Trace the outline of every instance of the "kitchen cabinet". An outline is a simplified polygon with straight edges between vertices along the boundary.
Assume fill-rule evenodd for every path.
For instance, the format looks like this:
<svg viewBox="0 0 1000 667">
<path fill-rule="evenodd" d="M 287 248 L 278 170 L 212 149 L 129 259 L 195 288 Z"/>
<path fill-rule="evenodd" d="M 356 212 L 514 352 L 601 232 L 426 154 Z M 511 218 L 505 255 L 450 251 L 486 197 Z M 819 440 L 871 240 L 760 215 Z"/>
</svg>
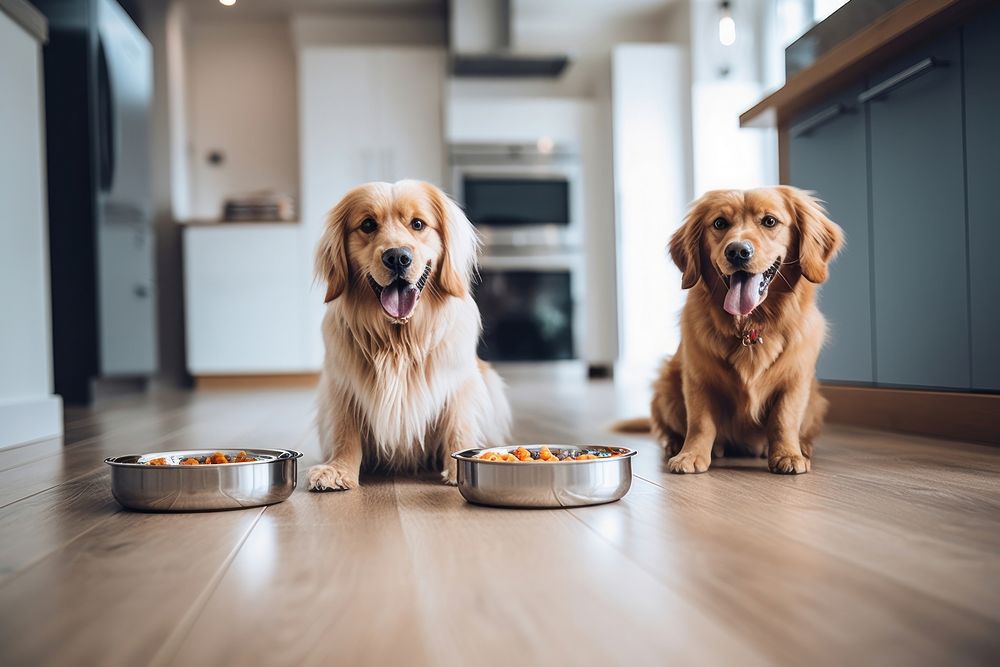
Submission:
<svg viewBox="0 0 1000 667">
<path fill-rule="evenodd" d="M 303 343 L 303 302 L 308 291 L 299 278 L 301 235 L 300 225 L 288 223 L 222 223 L 209 225 L 187 225 L 183 234 L 186 340 L 189 373 L 194 375 L 270 373 L 287 373 L 317 370 L 306 365 Z"/>
<path fill-rule="evenodd" d="M 997 279 L 997 250 L 1000 246 L 1000 208 L 997 204 L 997 191 L 1000 181 L 997 158 L 1000 153 L 1000 126 L 997 113 L 1000 101 L 1000 10 L 993 10 L 964 28 L 965 117 L 967 142 L 966 149 L 966 164 L 969 246 L 969 280 L 971 319 L 971 384 L 973 389 L 999 391 L 1000 387 L 1000 347 L 996 343 L 1000 330 L 1000 283 Z"/>
<path fill-rule="evenodd" d="M 128 221 L 113 221 L 106 218 L 98 235 L 98 252 L 101 269 L 98 274 L 99 292 L 105 306 L 99 312 L 99 327 L 104 334 L 100 338 L 101 372 L 104 377 L 150 375 L 156 372 L 158 366 L 156 321 L 154 235 L 148 219 Z"/>
<path fill-rule="evenodd" d="M 870 242 L 871 226 L 867 197 L 857 195 L 867 192 L 868 184 L 866 124 L 865 109 L 857 103 L 859 85 L 800 115 L 793 123 L 789 131 L 790 184 L 815 192 L 824 202 L 830 217 L 843 228 L 847 242 L 819 293 L 820 307 L 829 324 L 828 339 L 819 359 L 816 375 L 823 380 L 870 383 L 874 381 L 872 307 L 871 254 Z"/>
<path fill-rule="evenodd" d="M 348 188 L 369 181 L 393 181 L 405 178 L 415 178 L 442 185 L 444 176 L 443 101 L 445 58 L 443 50 L 428 48 L 365 48 L 307 47 L 300 54 L 300 125 L 302 170 L 305 208 L 312 204 L 325 213 Z"/>
<path fill-rule="evenodd" d="M 872 203 L 874 270 L 875 377 L 880 384 L 969 389 L 970 384 L 969 308 L 963 137 L 961 41 L 957 29 L 910 53 L 870 76 L 868 88 L 857 98 L 867 106 L 870 120 L 870 194 Z"/>
</svg>

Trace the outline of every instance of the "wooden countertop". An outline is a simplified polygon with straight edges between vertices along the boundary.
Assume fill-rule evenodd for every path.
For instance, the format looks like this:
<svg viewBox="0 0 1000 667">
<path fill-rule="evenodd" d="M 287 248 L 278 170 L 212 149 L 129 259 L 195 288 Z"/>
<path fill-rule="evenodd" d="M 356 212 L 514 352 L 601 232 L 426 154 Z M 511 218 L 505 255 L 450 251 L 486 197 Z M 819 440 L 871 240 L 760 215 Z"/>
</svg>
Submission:
<svg viewBox="0 0 1000 667">
<path fill-rule="evenodd" d="M 784 127 L 793 115 L 815 104 L 867 71 L 901 54 L 919 40 L 958 23 L 974 9 L 989 4 L 984 0 L 912 0 L 888 12 L 872 24 L 845 40 L 817 59 L 815 63 L 790 77 L 784 86 L 766 97 L 740 116 L 740 127 Z"/>
</svg>

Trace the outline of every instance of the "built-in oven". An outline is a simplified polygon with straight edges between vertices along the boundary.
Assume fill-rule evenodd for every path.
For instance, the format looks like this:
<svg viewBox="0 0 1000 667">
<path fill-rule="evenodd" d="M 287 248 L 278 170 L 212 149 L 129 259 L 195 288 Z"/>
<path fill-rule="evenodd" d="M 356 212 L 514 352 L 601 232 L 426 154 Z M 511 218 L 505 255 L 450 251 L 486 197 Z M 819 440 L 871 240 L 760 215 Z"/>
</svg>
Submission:
<svg viewBox="0 0 1000 667">
<path fill-rule="evenodd" d="M 577 358 L 580 350 L 583 298 L 582 269 L 579 256 L 563 254 L 507 256 L 491 254 L 482 258 L 474 296 L 483 319 L 483 333 L 478 351 L 482 358 L 491 361 L 532 362 L 572 360 Z"/>
<path fill-rule="evenodd" d="M 577 359 L 583 346 L 585 270 L 582 244 L 581 180 L 577 154 L 571 147 L 554 145 L 463 144 L 450 146 L 450 160 L 454 179 L 453 192 L 485 243 L 475 295 L 484 323 L 479 355 L 490 361 L 544 362 Z"/>
<path fill-rule="evenodd" d="M 506 145 L 459 144 L 450 147 L 450 158 L 454 181 L 453 192 L 480 233 L 488 252 L 492 246 L 524 247 L 529 246 L 569 249 L 579 249 L 582 240 L 580 205 L 581 190 L 578 157 L 572 149 L 560 146 L 551 146 L 542 151 L 535 145 Z"/>
</svg>

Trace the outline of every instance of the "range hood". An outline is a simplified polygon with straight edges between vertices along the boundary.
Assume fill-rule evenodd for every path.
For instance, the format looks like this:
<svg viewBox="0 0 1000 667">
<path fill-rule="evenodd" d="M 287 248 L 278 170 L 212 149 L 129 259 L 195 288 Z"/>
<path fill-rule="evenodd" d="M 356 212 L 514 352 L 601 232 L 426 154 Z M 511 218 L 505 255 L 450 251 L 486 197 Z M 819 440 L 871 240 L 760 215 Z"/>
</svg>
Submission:
<svg viewBox="0 0 1000 667">
<path fill-rule="evenodd" d="M 457 77 L 503 77 L 507 78 L 546 77 L 550 78 L 560 76 L 570 59 L 563 54 L 528 54 L 514 50 L 511 45 L 512 19 L 511 6 L 512 0 L 452 0 L 449 27 L 451 55 L 451 74 Z"/>
</svg>

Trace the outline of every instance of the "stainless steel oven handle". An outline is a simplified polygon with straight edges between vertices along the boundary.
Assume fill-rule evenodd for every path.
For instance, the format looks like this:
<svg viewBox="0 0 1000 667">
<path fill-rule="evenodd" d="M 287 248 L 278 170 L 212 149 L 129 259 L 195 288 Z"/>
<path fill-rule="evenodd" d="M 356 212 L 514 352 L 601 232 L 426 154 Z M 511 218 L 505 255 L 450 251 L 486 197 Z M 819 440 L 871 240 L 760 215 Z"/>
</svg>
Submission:
<svg viewBox="0 0 1000 667">
<path fill-rule="evenodd" d="M 947 61 L 933 57 L 928 57 L 860 93 L 857 98 L 858 102 L 862 104 L 878 99 L 911 80 L 916 78 L 936 68 L 947 66 Z"/>
</svg>

